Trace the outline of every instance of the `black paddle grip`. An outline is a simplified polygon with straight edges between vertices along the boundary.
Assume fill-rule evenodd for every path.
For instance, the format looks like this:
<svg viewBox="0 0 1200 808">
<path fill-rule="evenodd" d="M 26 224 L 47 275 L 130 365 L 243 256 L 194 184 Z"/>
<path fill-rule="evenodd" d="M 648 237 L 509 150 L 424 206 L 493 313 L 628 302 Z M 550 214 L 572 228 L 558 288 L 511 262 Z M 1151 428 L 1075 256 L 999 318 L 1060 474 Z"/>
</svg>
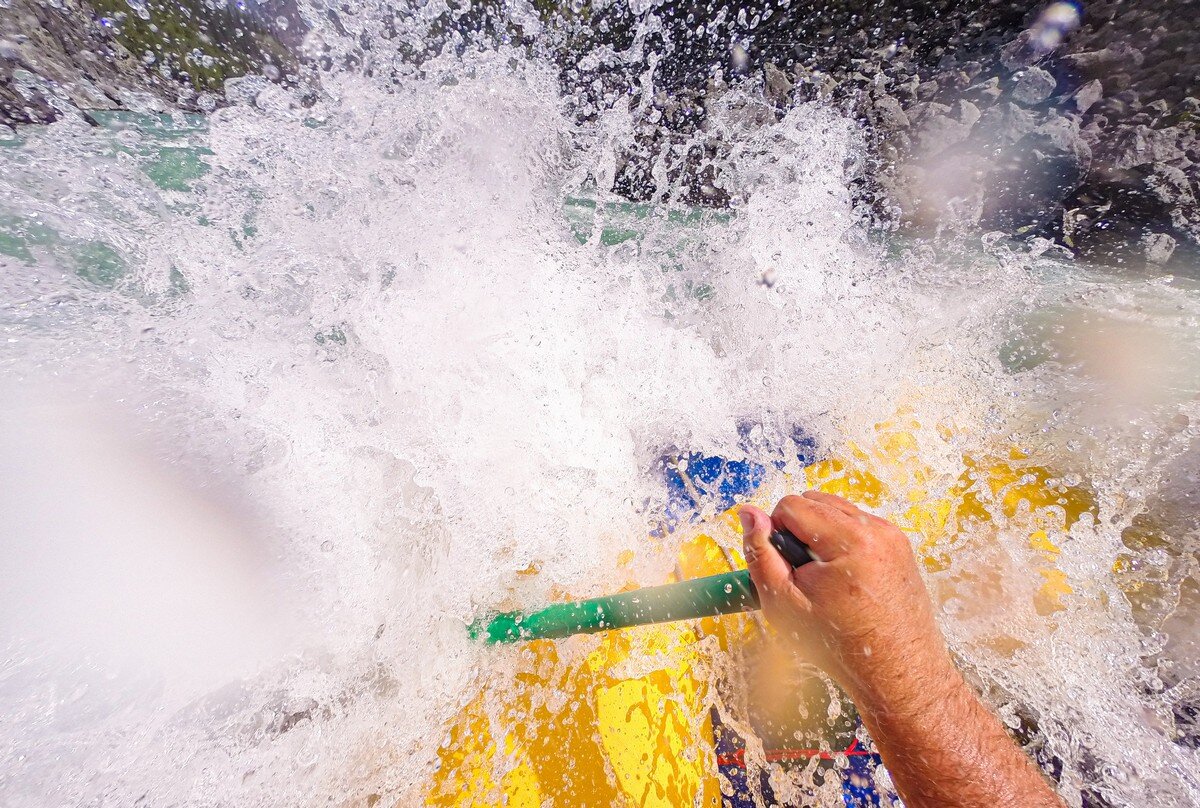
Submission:
<svg viewBox="0 0 1200 808">
<path fill-rule="evenodd" d="M 770 535 L 769 540 L 771 544 L 794 569 L 814 560 L 809 548 L 792 533 L 784 529 L 774 529 Z"/>
</svg>

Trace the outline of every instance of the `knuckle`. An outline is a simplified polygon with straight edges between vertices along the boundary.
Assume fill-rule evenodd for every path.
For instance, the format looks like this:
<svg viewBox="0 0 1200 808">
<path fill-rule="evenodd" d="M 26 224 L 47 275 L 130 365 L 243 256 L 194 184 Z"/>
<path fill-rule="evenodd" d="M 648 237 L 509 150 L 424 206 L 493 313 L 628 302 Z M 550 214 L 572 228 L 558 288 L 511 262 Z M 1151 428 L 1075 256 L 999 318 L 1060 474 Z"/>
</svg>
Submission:
<svg viewBox="0 0 1200 808">
<path fill-rule="evenodd" d="M 911 552 L 911 544 L 908 537 L 900 529 L 893 527 L 889 527 L 883 534 L 881 541 L 881 546 L 890 552 L 896 554 L 907 554 Z"/>
<path fill-rule="evenodd" d="M 875 552 L 886 552 L 894 546 L 894 538 L 890 530 L 876 526 L 865 526 L 859 532 L 860 540 L 859 544 L 863 549 Z"/>
<path fill-rule="evenodd" d="M 778 505 L 789 509 L 804 505 L 804 497 L 797 494 L 788 494 L 779 501 Z"/>
</svg>

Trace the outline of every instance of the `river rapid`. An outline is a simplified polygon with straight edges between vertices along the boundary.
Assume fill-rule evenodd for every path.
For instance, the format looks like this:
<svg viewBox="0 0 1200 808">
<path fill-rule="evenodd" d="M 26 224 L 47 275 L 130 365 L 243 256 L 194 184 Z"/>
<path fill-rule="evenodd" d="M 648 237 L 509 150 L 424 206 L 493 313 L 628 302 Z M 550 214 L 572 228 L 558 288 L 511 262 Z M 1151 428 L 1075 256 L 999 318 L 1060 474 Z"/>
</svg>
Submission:
<svg viewBox="0 0 1200 808">
<path fill-rule="evenodd" d="M 227 106 L 202 117 L 125 114 L 21 129 L 0 147 L 0 687 L 0 802 L 6 805 L 420 805 L 449 722 L 483 683 L 509 675 L 519 652 L 472 645 L 463 627 L 480 612 L 660 582 L 672 570 L 682 531 L 663 534 L 662 458 L 692 452 L 760 462 L 772 469 L 763 497 L 777 496 L 797 469 L 796 435 L 832 456 L 877 442 L 877 424 L 900 421 L 915 438 L 893 467 L 924 469 L 923 496 L 950 496 L 969 457 L 1024 457 L 1093 498 L 1088 515 L 1051 537 L 1071 591 L 1056 610 L 1037 609 L 1038 561 L 1024 516 L 992 512 L 993 531 L 944 541 L 953 563 L 926 575 L 956 657 L 1010 724 L 1035 728 L 1031 743 L 1059 766 L 1060 789 L 1070 805 L 1200 804 L 1195 575 L 1200 291 L 1183 280 L 1079 265 L 1046 244 L 958 234 L 917 241 L 871 229 L 854 205 L 849 181 L 861 164 L 863 132 L 832 109 L 805 104 L 764 125 L 752 91 L 729 91 L 709 114 L 732 147 L 721 159 L 730 210 L 697 210 L 680 204 L 664 171 L 658 199 L 637 207 L 610 195 L 635 116 L 619 98 L 580 123 L 548 61 L 502 46 L 440 56 L 387 83 L 350 71 L 328 73 L 315 102 L 267 81 L 240 80 Z M 911 490 L 898 485 L 879 513 L 903 514 Z M 582 657 L 594 639 L 563 642 L 563 655 Z"/>
</svg>

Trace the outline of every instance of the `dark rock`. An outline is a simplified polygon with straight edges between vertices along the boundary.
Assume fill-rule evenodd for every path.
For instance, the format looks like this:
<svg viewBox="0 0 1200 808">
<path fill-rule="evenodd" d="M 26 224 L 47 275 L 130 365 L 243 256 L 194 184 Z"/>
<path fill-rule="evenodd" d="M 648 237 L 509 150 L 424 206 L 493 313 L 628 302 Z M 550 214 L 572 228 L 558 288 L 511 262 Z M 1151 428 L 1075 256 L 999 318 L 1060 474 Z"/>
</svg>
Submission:
<svg viewBox="0 0 1200 808">
<path fill-rule="evenodd" d="M 1068 203 L 1069 214 L 1064 217 L 1063 238 L 1082 258 L 1109 263 L 1137 263 L 1147 261 L 1147 246 L 1153 247 L 1153 255 L 1165 262 L 1178 258 L 1183 251 L 1175 248 L 1186 242 L 1195 245 L 1200 237 L 1200 209 L 1186 174 L 1178 168 L 1163 163 L 1124 169 L 1102 166 L 1094 170 L 1087 183 Z M 1168 241 L 1155 238 L 1153 244 L 1146 244 L 1147 234 L 1167 235 L 1175 245 L 1167 252 Z"/>
<path fill-rule="evenodd" d="M 1039 104 L 1046 100 L 1053 92 L 1057 83 L 1053 76 L 1043 69 L 1036 67 L 1030 67 L 1017 75 L 1017 80 L 1012 92 L 1012 96 L 1015 101 L 1026 106 L 1031 106 Z"/>
<path fill-rule="evenodd" d="M 1183 152 L 1178 146 L 1180 131 L 1177 127 L 1155 130 L 1145 125 L 1139 125 L 1121 137 L 1112 164 L 1115 168 L 1126 169 L 1157 162 L 1169 162 L 1184 156 Z"/>
<path fill-rule="evenodd" d="M 1097 102 L 1103 97 L 1103 87 L 1100 79 L 1095 79 L 1079 88 L 1072 96 L 1072 101 L 1077 111 L 1081 113 L 1085 113 Z"/>
<path fill-rule="evenodd" d="M 1187 175 L 1181 168 L 1164 163 L 1155 163 L 1145 178 L 1145 185 L 1151 195 L 1161 203 L 1163 209 L 1169 212 L 1170 220 L 1176 231 L 1183 233 L 1200 232 L 1200 208 L 1197 204 L 1197 198 Z"/>
<path fill-rule="evenodd" d="M 891 130 L 907 129 L 909 125 L 909 119 L 898 101 L 890 95 L 885 95 L 876 99 L 874 106 L 879 124 Z"/>
<path fill-rule="evenodd" d="M 777 106 L 786 105 L 792 92 L 793 84 L 786 74 L 773 63 L 768 63 L 764 69 L 765 90 L 767 99 Z"/>
<path fill-rule="evenodd" d="M 1172 218 L 1164 193 L 1180 211 L 1195 209 L 1182 190 L 1196 185 L 1200 87 L 1195 55 L 1200 52 L 1200 26 L 1190 25 L 1197 0 L 1163 0 L 1153 5 L 1107 0 L 1088 2 L 1078 29 L 1046 32 L 1043 6 L 995 0 L 974 4 L 875 2 L 790 3 L 750 0 L 738 7 L 746 13 L 717 20 L 721 7 L 688 2 L 643 5 L 655 24 L 639 31 L 639 13 L 626 4 L 580 4 L 536 3 L 544 36 L 522 35 L 491 0 L 433 12 L 442 21 L 428 29 L 430 39 L 401 47 L 371 41 L 368 7 L 336 4 L 313 16 L 332 45 L 323 48 L 321 58 L 377 71 L 391 58 L 418 65 L 421 58 L 488 40 L 550 53 L 560 62 L 562 82 L 581 119 L 592 120 L 603 105 L 627 94 L 635 116 L 633 142 L 624 145 L 616 191 L 638 199 L 654 198 L 664 161 L 668 179 L 682 177 L 698 204 L 722 205 L 728 200 L 718 166 L 731 151 L 719 127 L 708 127 L 708 116 L 734 73 L 749 87 L 758 76 L 764 101 L 734 110 L 749 126 L 768 125 L 790 104 L 817 99 L 870 124 L 863 132 L 870 151 L 855 190 L 884 212 L 906 197 L 929 209 L 933 194 L 903 186 L 909 174 L 946 190 L 966 220 L 1066 238 L 1069 220 L 1074 239 L 1096 255 L 1120 253 L 1111 238 L 1118 233 L 1131 260 L 1143 261 L 1142 233 L 1162 234 L 1179 246 L 1168 259 L 1174 262 L 1200 241 L 1188 213 Z M 91 10 L 104 3 L 126 14 L 125 0 L 0 0 L 0 64 L 0 120 L 46 120 L 76 106 L 120 106 L 131 88 L 173 105 L 182 85 L 166 79 L 97 27 Z M 306 28 L 292 0 L 249 0 L 250 13 L 269 21 L 290 15 L 276 35 L 299 52 Z M 401 41 L 411 34 L 401 14 L 387 11 L 382 39 Z M 627 55 L 600 68 L 582 68 L 583 55 L 604 51 Z M 155 0 L 170 6 L 215 8 L 208 0 Z M 651 67 L 655 100 L 637 89 Z M 45 63 L 30 65 L 30 51 L 54 56 Z M 730 42 L 738 42 L 738 70 L 732 71 Z M 42 38 L 28 47 L 20 37 Z"/>
<path fill-rule="evenodd" d="M 930 154 L 937 154 L 966 139 L 970 134 L 973 123 L 969 124 L 944 113 L 929 116 L 923 121 L 919 137 L 923 149 Z"/>
<path fill-rule="evenodd" d="M 1144 250 L 1147 263 L 1157 265 L 1164 265 L 1168 263 L 1177 245 L 1176 240 L 1170 235 L 1163 233 L 1148 233 L 1142 240 L 1142 245 Z"/>
<path fill-rule="evenodd" d="M 1185 158 L 1193 163 L 1191 167 L 1194 173 L 1196 169 L 1195 163 L 1200 163 L 1200 134 L 1194 128 L 1185 130 L 1178 142 L 1179 148 L 1184 152 Z"/>
<path fill-rule="evenodd" d="M 1159 94 L 1170 86 L 1175 80 L 1173 73 L 1164 70 L 1144 71 L 1137 75 L 1135 79 L 1131 79 L 1130 85 L 1135 86 L 1141 94 L 1151 96 Z"/>
<path fill-rule="evenodd" d="M 1132 83 L 1132 78 L 1130 74 L 1125 72 L 1118 72 L 1112 74 L 1105 79 L 1107 90 L 1114 95 L 1120 95 L 1128 90 Z"/>
<path fill-rule="evenodd" d="M 955 70 L 944 77 L 941 83 L 947 87 L 954 90 L 962 90 L 966 88 L 970 85 L 972 77 L 964 70 Z"/>
<path fill-rule="evenodd" d="M 998 77 L 992 77 L 987 81 L 973 88 L 968 95 L 986 105 L 990 105 L 999 99 L 1003 92 L 1000 86 L 1000 81 Z"/>
<path fill-rule="evenodd" d="M 944 104 L 933 102 L 922 102 L 913 105 L 908 112 L 909 120 L 915 122 L 921 122 L 930 117 L 942 116 L 950 112 L 950 107 Z"/>
<path fill-rule="evenodd" d="M 1158 99 L 1146 105 L 1145 109 L 1156 117 L 1161 117 L 1166 115 L 1170 110 L 1170 106 L 1165 99 Z"/>
<path fill-rule="evenodd" d="M 1014 71 L 1034 65 L 1045 57 L 1045 52 L 1034 43 L 1032 31 L 1024 30 L 1002 48 L 1000 59 L 1002 65 L 1009 71 Z"/>
<path fill-rule="evenodd" d="M 919 82 L 916 78 L 912 78 L 907 81 L 898 84 L 894 86 L 891 93 L 893 97 L 910 102 L 917 98 L 917 91 L 919 86 Z"/>
<path fill-rule="evenodd" d="M 1190 28 L 1186 26 L 1179 26 L 1174 31 L 1162 35 L 1158 43 L 1160 47 L 1171 52 L 1186 51 L 1190 46 L 1194 46 L 1196 33 L 1194 28 Z"/>
<path fill-rule="evenodd" d="M 1013 143 L 1031 133 L 1036 126 L 1036 120 L 1033 113 L 1013 103 L 1009 102 L 996 105 L 983 112 L 978 123 L 980 131 L 988 141 L 999 144 Z"/>
<path fill-rule="evenodd" d="M 1103 116 L 1091 116 L 1088 120 L 1087 124 L 1082 127 L 1080 131 L 1080 135 L 1093 151 L 1103 140 L 1105 127 L 1107 123 L 1107 119 Z"/>
<path fill-rule="evenodd" d="M 1127 45 L 1119 43 L 1100 50 L 1067 54 L 1059 58 L 1059 65 L 1081 76 L 1088 78 L 1097 78 L 1117 67 L 1130 64 L 1141 67 L 1145 59 L 1140 51 Z"/>
<path fill-rule="evenodd" d="M 173 0 L 159 4 L 138 4 L 139 14 L 132 13 L 133 6 L 111 0 L 5 0 L 0 9 L 0 122 L 47 122 L 62 115 L 97 109 L 137 108 L 160 111 L 173 108 L 198 109 L 197 95 L 205 91 L 220 93 L 225 80 L 270 69 L 281 79 L 284 66 L 294 75 L 294 60 L 260 21 L 239 5 L 208 6 L 201 0 Z"/>
<path fill-rule="evenodd" d="M 973 127 L 981 118 L 981 113 L 976 105 L 966 100 L 959 101 L 959 121 L 969 128 Z"/>
<path fill-rule="evenodd" d="M 12 0 L 0 9 L 0 122 L 15 123 L 50 122 L 74 107 L 85 109 L 111 109 L 120 106 L 122 92 L 151 90 L 151 84 L 143 77 L 141 66 L 119 43 L 112 43 L 92 21 L 89 9 L 72 0 L 65 0 L 56 7 L 45 6 L 35 0 Z"/>
<path fill-rule="evenodd" d="M 1130 115 L 1129 106 L 1125 101 L 1115 97 L 1103 98 L 1090 109 L 1093 114 L 1103 115 L 1112 120 L 1122 120 Z"/>
<path fill-rule="evenodd" d="M 1003 158 L 989 177 L 988 195 L 984 202 L 980 223 L 987 229 L 1001 229 L 1019 234 L 1035 232 L 1057 216 L 1062 204 L 1081 184 L 1090 166 L 1091 152 L 1072 121 L 1064 118 L 1057 118 L 1039 127 L 1005 151 Z"/>
<path fill-rule="evenodd" d="M 1131 111 L 1136 112 L 1140 110 L 1143 102 L 1140 95 L 1137 91 L 1130 89 L 1125 89 L 1116 93 L 1113 97 L 1127 104 Z"/>
</svg>

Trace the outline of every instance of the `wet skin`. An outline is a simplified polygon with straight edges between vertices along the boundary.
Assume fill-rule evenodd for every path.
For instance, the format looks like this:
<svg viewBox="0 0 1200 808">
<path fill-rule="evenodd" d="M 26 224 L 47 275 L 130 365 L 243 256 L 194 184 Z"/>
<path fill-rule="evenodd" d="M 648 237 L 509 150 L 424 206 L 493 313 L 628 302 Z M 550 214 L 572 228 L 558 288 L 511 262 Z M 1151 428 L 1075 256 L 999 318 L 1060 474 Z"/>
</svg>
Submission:
<svg viewBox="0 0 1200 808">
<path fill-rule="evenodd" d="M 903 801 L 912 808 L 939 806 L 1019 806 L 1033 808 L 1064 805 L 1040 770 L 1007 733 L 954 666 L 936 621 L 908 539 L 897 527 L 837 496 L 814 491 L 782 498 L 771 515 L 749 505 L 741 509 L 746 559 L 768 621 L 841 685 L 855 703 Z M 809 546 L 815 561 L 794 570 L 768 542 L 772 525 L 789 530 Z"/>
</svg>

